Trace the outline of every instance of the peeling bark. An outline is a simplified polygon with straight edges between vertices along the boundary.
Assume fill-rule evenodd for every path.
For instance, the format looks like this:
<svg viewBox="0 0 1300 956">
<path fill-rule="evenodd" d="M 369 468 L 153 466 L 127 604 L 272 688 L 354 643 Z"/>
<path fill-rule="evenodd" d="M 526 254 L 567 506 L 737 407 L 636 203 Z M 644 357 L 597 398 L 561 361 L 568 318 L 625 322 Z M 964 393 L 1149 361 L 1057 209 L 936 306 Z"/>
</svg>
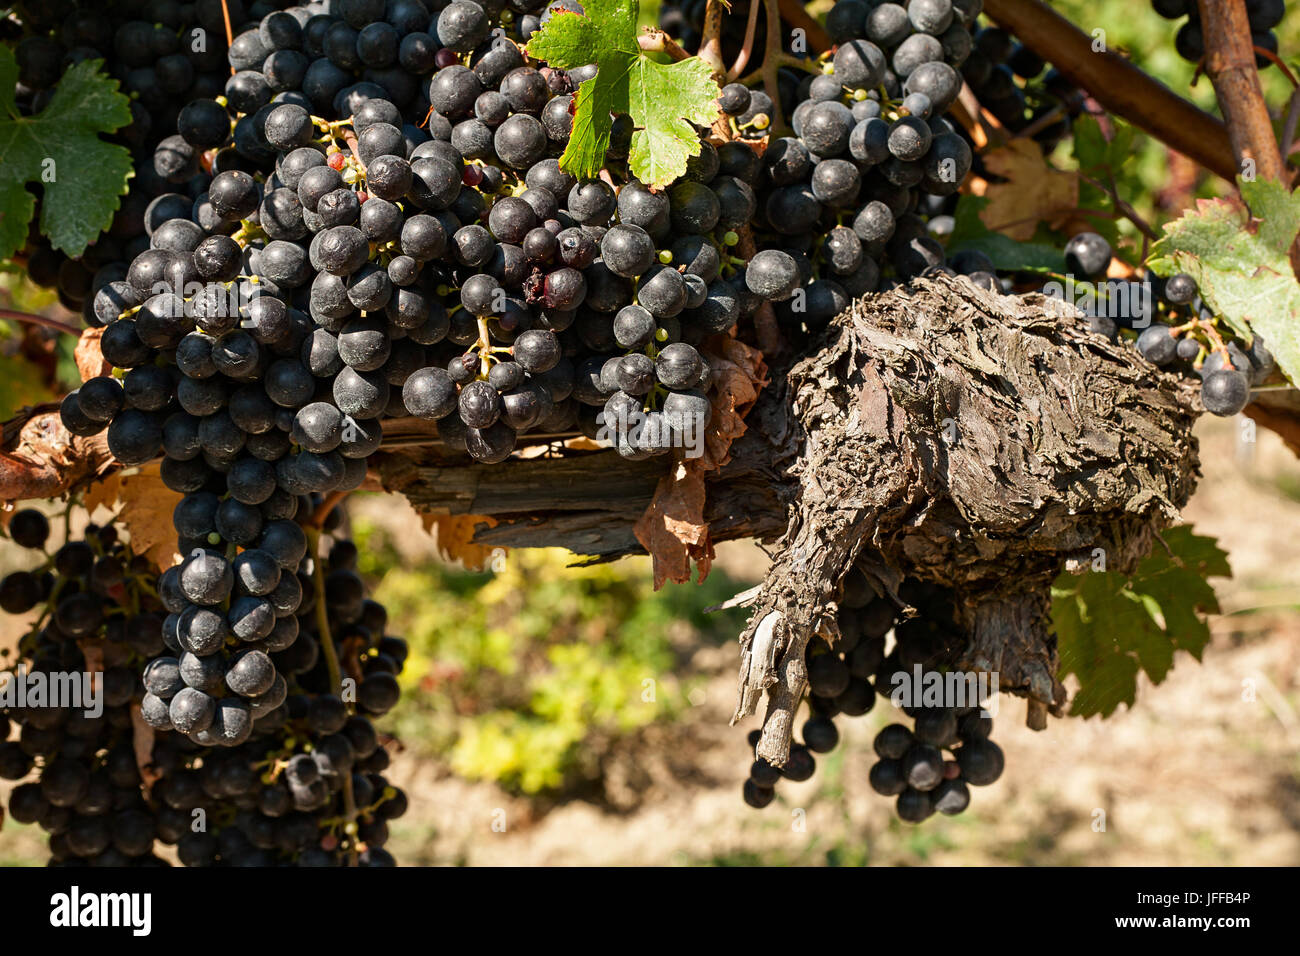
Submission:
<svg viewBox="0 0 1300 956">
<path fill-rule="evenodd" d="M 858 303 L 831 325 L 815 349 L 789 372 L 790 403 L 803 450 L 788 474 L 797 485 L 787 527 L 743 637 L 738 719 L 752 714 L 763 691 L 769 700 L 758 755 L 779 767 L 788 757 L 793 717 L 806 685 L 802 651 L 833 609 L 838 582 L 855 560 L 899 606 L 898 587 L 904 574 L 951 587 L 957 593 L 959 622 L 971 637 L 959 667 L 998 673 L 1000 688 L 1036 700 L 1035 721 L 1065 702 L 1048 620 L 1049 585 L 1066 561 L 1104 548 L 1111 568 L 1128 568 L 1147 553 L 1153 532 L 1171 522 L 1194 488 L 1199 469 L 1191 429 L 1198 413 L 1191 384 L 1150 367 L 1133 349 L 1090 335 L 1079 319 L 1060 316 L 1042 296 L 1005 297 L 973 289 L 963 281 L 940 277 Z M 756 640 L 769 629 L 774 640 Z"/>
</svg>

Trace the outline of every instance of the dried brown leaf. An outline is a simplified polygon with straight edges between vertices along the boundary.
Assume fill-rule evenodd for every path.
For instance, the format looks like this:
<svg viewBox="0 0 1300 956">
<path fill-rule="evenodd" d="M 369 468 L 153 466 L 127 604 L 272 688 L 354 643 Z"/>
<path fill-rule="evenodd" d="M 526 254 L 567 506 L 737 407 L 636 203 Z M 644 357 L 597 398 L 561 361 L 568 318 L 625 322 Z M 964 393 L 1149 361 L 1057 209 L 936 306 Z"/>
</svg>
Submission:
<svg viewBox="0 0 1300 956">
<path fill-rule="evenodd" d="M 731 443 L 746 432 L 744 417 L 766 383 L 767 368 L 761 352 L 729 336 L 718 335 L 706 340 L 701 349 L 712 370 L 709 392 L 713 413 L 705 434 L 703 454 L 695 458 L 680 458 L 669 475 L 659 480 L 651 503 L 633 528 L 637 539 L 652 557 L 655 589 L 660 588 L 667 579 L 680 583 L 690 580 L 692 562 L 698 567 L 699 582 L 707 578 L 715 552 L 704 514 L 706 501 L 704 475 L 725 465 L 730 459 Z"/>
<path fill-rule="evenodd" d="M 82 380 L 86 381 L 92 378 L 111 374 L 112 366 L 102 355 L 100 340 L 104 331 L 103 327 L 91 327 L 83 330 L 74 351 L 75 362 Z"/>
<path fill-rule="evenodd" d="M 1076 173 L 1060 171 L 1049 165 L 1033 139 L 1016 139 L 984 155 L 984 165 L 988 174 L 1003 178 L 1005 182 L 990 182 L 983 193 L 988 202 L 980 212 L 981 220 L 990 231 L 999 232 L 1017 241 L 1026 241 L 1032 238 L 1040 221 L 1057 226 L 1078 207 L 1079 181 Z"/>
<path fill-rule="evenodd" d="M 3 423 L 4 448 L 0 452 L 0 501 L 55 498 L 84 482 L 93 480 L 114 466 L 103 434 L 85 438 L 74 437 L 62 426 L 56 406 L 43 405 L 28 410 Z"/>
<path fill-rule="evenodd" d="M 488 546 L 475 543 L 473 539 L 478 526 L 484 524 L 490 527 L 498 524 L 494 518 L 485 516 L 420 513 L 420 517 L 426 531 L 433 536 L 437 548 L 442 558 L 448 561 L 461 561 L 467 570 L 482 570 L 487 568 L 495 555 L 504 550 L 497 546 Z"/>
<path fill-rule="evenodd" d="M 100 506 L 116 511 L 117 520 L 128 533 L 130 547 L 133 553 L 146 556 L 158 569 L 165 569 L 177 562 L 176 535 L 172 522 L 172 512 L 182 496 L 164 485 L 159 473 L 159 466 L 151 464 L 131 473 L 116 472 L 88 489 L 83 497 L 86 508 L 91 514 Z"/>
</svg>

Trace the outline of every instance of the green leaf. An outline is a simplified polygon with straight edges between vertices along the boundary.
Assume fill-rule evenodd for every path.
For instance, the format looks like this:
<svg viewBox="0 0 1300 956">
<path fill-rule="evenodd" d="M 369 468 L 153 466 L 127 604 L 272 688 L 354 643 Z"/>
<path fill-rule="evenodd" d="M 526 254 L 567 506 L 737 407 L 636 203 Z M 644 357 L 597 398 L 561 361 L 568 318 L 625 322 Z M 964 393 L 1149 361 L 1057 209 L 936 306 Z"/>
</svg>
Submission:
<svg viewBox="0 0 1300 956">
<path fill-rule="evenodd" d="M 1077 716 L 1111 715 L 1121 703 L 1131 706 L 1136 700 L 1138 672 L 1143 671 L 1155 684 L 1164 680 L 1173 666 L 1175 650 L 1184 650 L 1199 660 L 1210 634 L 1202 615 L 1219 613 L 1219 604 L 1206 578 L 1231 575 L 1227 557 L 1213 538 L 1195 535 L 1189 525 L 1169 529 L 1162 538 L 1169 551 L 1158 545 L 1130 576 L 1112 572 L 1089 571 L 1079 575 L 1063 573 L 1053 586 L 1052 617 L 1058 643 L 1061 678 L 1072 673 L 1080 683 L 1070 711 Z"/>
<path fill-rule="evenodd" d="M 568 143 L 560 159 L 560 165 L 566 171 L 580 179 L 595 178 L 604 166 L 609 146 L 613 114 L 617 103 L 626 101 L 627 91 L 625 64 L 622 59 L 615 61 L 608 58 L 598 66 L 598 75 L 583 82 L 579 88 L 576 99 L 574 120 Z M 621 70 L 621 79 L 611 83 L 608 78 L 619 75 Z"/>
<path fill-rule="evenodd" d="M 695 57 L 666 65 L 642 54 L 636 36 L 639 5 L 635 0 L 590 0 L 584 3 L 585 14 L 557 13 L 528 41 L 527 54 L 564 70 L 596 62 L 599 72 L 580 86 L 576 100 L 573 129 L 560 163 L 562 168 L 578 178 L 593 178 L 606 165 L 612 114 L 629 115 L 636 128 L 630 145 L 629 165 L 634 175 L 651 188 L 662 188 L 684 174 L 688 160 L 699 153 L 699 140 L 690 124 L 710 124 L 717 116 L 716 98 L 719 92 L 706 64 Z"/>
<path fill-rule="evenodd" d="M 953 232 L 948 240 L 947 253 L 949 257 L 959 251 L 973 250 L 982 252 L 990 257 L 998 269 L 1009 271 L 1061 272 L 1064 268 L 1064 258 L 1061 250 L 1048 245 L 1018 241 L 987 229 L 980 217 L 980 210 L 989 202 L 985 198 L 962 194 L 958 201 Z"/>
<path fill-rule="evenodd" d="M 643 183 L 655 187 L 670 183 L 685 171 L 688 160 L 700 152 L 699 137 L 691 124 L 708 125 L 716 118 L 718 89 L 705 62 L 696 57 L 664 65 L 639 55 L 628 75 L 630 114 L 637 129 L 632 138 L 630 156 L 631 172 Z"/>
<path fill-rule="evenodd" d="M 1131 126 L 1115 118 L 1111 118 L 1113 132 L 1111 138 L 1107 140 L 1097 119 L 1086 113 L 1072 124 L 1074 156 L 1082 171 L 1091 175 L 1100 174 L 1103 180 L 1107 173 L 1114 175 L 1133 155 L 1134 130 Z"/>
<path fill-rule="evenodd" d="M 84 61 L 69 68 L 60 80 L 48 105 L 37 116 L 19 116 L 12 98 L 17 69 L 12 50 L 0 47 L 0 211 L 0 258 L 9 258 L 23 245 L 34 208 L 34 198 L 24 189 L 29 182 L 42 184 L 41 232 L 50 239 L 52 246 L 74 257 L 81 255 L 96 236 L 109 227 L 132 174 L 131 153 L 122 146 L 103 141 L 98 134 L 114 132 L 132 121 L 128 99 L 118 91 L 118 83 L 101 73 L 102 61 Z"/>
<path fill-rule="evenodd" d="M 1293 383 L 1300 380 L 1300 290 L 1289 261 L 1289 250 L 1300 228 L 1300 197 L 1279 183 L 1265 180 L 1250 182 L 1238 179 L 1238 185 L 1249 210 L 1233 199 L 1199 200 L 1195 209 L 1165 227 L 1166 235 L 1153 246 L 1149 266 L 1162 277 L 1185 271 L 1197 282 L 1202 297 L 1239 337 L 1250 341 L 1256 331 L 1262 335 L 1281 368 Z"/>
</svg>

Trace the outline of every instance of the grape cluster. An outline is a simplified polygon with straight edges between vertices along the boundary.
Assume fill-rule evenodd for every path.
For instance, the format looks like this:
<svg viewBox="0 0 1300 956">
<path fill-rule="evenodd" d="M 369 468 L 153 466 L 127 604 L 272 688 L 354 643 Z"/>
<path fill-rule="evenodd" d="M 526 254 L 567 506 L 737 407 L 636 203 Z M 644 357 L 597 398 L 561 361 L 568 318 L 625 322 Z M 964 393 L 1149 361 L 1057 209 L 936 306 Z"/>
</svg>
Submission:
<svg viewBox="0 0 1300 956">
<path fill-rule="evenodd" d="M 1150 273 L 1142 280 L 1106 280 L 1113 254 L 1109 242 L 1098 233 L 1085 232 L 1074 235 L 1064 247 L 1067 269 L 1095 291 L 1084 307 L 1090 329 L 1112 340 L 1131 339 L 1142 356 L 1157 366 L 1200 376 L 1200 393 L 1206 410 L 1221 417 L 1239 413 L 1249 401 L 1251 388 L 1264 382 L 1276 369 L 1275 361 L 1259 334 L 1245 348 L 1218 330 L 1213 310 L 1201 299 L 1195 279 L 1183 273 L 1163 279 Z"/>
<path fill-rule="evenodd" d="M 162 865 L 155 843 L 175 844 L 183 865 L 341 865 L 353 854 L 361 865 L 394 865 L 386 850 L 387 822 L 405 812 L 406 797 L 382 776 L 389 759 L 370 720 L 397 703 L 397 680 L 407 654 L 405 641 L 385 634 L 386 612 L 367 597 L 355 570 L 356 546 L 339 536 L 321 561 L 326 604 L 322 615 L 313 574 L 302 575 L 308 598 L 301 606 L 302 633 L 287 652 L 276 653 L 277 676 L 264 650 L 246 649 L 225 672 L 177 645 L 166 622 L 167 588 L 145 558 L 133 557 L 113 526 L 88 526 L 81 537 L 61 545 L 34 570 L 14 571 L 0 581 L 0 609 L 15 615 L 42 608 L 39 620 L 19 644 L 24 680 L 40 674 L 54 687 L 57 675 L 98 670 L 104 713 L 95 717 L 69 702 L 41 701 L 0 714 L 0 778 L 20 781 L 36 770 L 36 779 L 13 788 L 8 811 L 20 823 L 37 823 L 50 834 L 51 861 L 66 865 Z M 15 513 L 9 531 L 15 543 L 43 552 L 49 536 L 48 520 L 33 509 Z M 185 719 L 207 711 L 211 722 L 189 736 L 172 732 L 174 701 L 202 696 L 206 702 L 178 709 Z M 146 762 L 136 751 L 133 711 L 156 731 Z M 352 681 L 348 702 L 332 691 L 331 655 Z M 273 673 L 269 690 L 249 701 L 248 681 L 263 679 Z M 325 653 L 320 622 L 328 624 L 333 654 Z M 7 741 L 11 722 L 20 728 L 17 740 Z"/>
<path fill-rule="evenodd" d="M 135 175 L 111 225 L 78 259 L 70 259 L 33 230 L 25 253 L 27 275 L 36 284 L 57 290 L 60 302 L 92 325 L 100 324 L 90 309 L 95 294 L 103 285 L 123 277 L 126 264 L 148 247 L 151 232 L 168 219 L 186 214 L 206 186 L 199 155 L 175 133 L 180 108 L 193 99 L 220 95 L 228 73 L 221 0 L 201 0 L 184 4 L 163 0 L 62 0 L 19 3 L 10 22 L 22 30 L 13 40 L 18 69 L 14 101 L 21 115 L 31 115 L 46 107 L 63 72 L 74 63 L 103 59 L 106 71 L 130 97 L 131 123 L 110 138 L 133 151 Z M 228 5 L 236 26 L 244 20 L 243 3 L 233 0 Z"/>
<path fill-rule="evenodd" d="M 958 69 L 970 54 L 980 3 L 925 0 L 907 6 L 841 0 L 827 15 L 827 27 L 837 46 L 818 71 L 797 83 L 789 115 L 794 135 L 772 139 L 761 158 L 749 158 L 737 177 L 752 184 L 756 202 L 752 221 L 758 250 L 743 269 L 746 292 L 774 303 L 778 320 L 791 336 L 819 329 L 857 297 L 891 284 L 947 265 L 939 237 L 961 184 L 971 168 L 974 153 L 960 129 L 944 117 L 963 84 Z M 754 111 L 771 109 L 766 96 L 733 83 L 723 90 L 721 104 L 738 129 L 752 125 Z"/>
<path fill-rule="evenodd" d="M 1055 68 L 1050 68 L 1033 50 L 1019 43 L 1005 30 L 996 26 L 985 26 L 975 33 L 971 52 L 961 66 L 962 76 L 980 102 L 1001 124 L 1014 133 L 1022 133 L 1032 128 L 1032 138 L 1046 153 L 1070 133 L 1070 121 L 1082 112 L 1085 96 Z"/>
<path fill-rule="evenodd" d="M 83 537 L 69 541 L 49 554 L 45 550 L 51 527 L 43 514 L 31 509 L 14 513 L 8 531 L 15 542 L 42 554 L 40 566 L 10 573 L 0 580 L 0 609 L 12 615 L 42 609 L 37 624 L 19 642 L 24 668 L 9 668 L 8 681 L 23 677 L 34 690 L 43 681 L 48 695 L 0 712 L 0 778 L 18 782 L 36 770 L 36 779 L 15 786 L 9 797 L 9 815 L 19 823 L 40 825 L 49 834 L 53 856 L 76 857 L 90 865 L 158 865 L 163 862 L 155 855 L 152 815 L 144 798 L 132 743 L 131 703 L 136 694 L 139 663 L 162 648 L 160 607 L 150 593 L 147 562 L 130 554 L 111 527 L 87 526 Z M 49 694 L 56 688 L 83 687 L 80 675 L 91 669 L 87 657 L 95 654 L 103 711 L 98 717 L 89 716 L 91 700 L 69 701 L 55 707 Z M 11 728 L 19 730 L 15 740 L 8 740 Z"/>
<path fill-rule="evenodd" d="M 815 753 L 830 753 L 839 743 L 836 716 L 858 717 L 872 710 L 877 694 L 890 702 L 904 681 L 913 682 L 917 666 L 924 673 L 940 673 L 951 666 L 965 648 L 966 636 L 956 625 L 950 591 L 907 578 L 899 594 L 918 614 L 902 619 L 891 602 L 877 592 L 856 567 L 845 577 L 837 619 L 838 635 L 833 647 L 817 636 L 804 653 L 809 685 L 809 715 L 801 727 L 802 742 L 792 744 L 787 764 L 779 768 L 758 757 L 742 789 L 745 802 L 756 809 L 766 807 L 775 797 L 775 786 L 782 778 L 797 781 L 809 780 L 815 771 Z M 968 785 L 987 785 L 999 778 L 1004 764 L 1001 750 L 988 739 L 993 723 L 976 701 L 952 702 L 952 706 L 912 704 L 901 697 L 896 705 L 914 724 L 892 723 L 881 730 L 873 744 L 879 759 L 868 774 L 871 787 L 884 796 L 897 797 L 896 814 L 907 823 L 920 823 L 936 811 L 952 816 L 965 810 L 971 800 Z M 757 745 L 760 731 L 751 732 L 750 747 Z M 893 644 L 886 653 L 890 632 Z"/>
<path fill-rule="evenodd" d="M 1187 18 L 1175 34 L 1174 45 L 1179 56 L 1192 63 L 1200 63 L 1206 53 L 1205 39 L 1196 0 L 1152 0 L 1152 6 L 1156 13 L 1169 20 Z M 1278 51 L 1278 41 L 1274 30 L 1281 22 L 1285 14 L 1285 0 L 1245 0 L 1245 7 L 1254 45 L 1257 49 L 1255 60 L 1258 69 L 1264 69 L 1272 64 L 1272 60 L 1257 51 L 1262 49 L 1276 55 Z"/>
</svg>

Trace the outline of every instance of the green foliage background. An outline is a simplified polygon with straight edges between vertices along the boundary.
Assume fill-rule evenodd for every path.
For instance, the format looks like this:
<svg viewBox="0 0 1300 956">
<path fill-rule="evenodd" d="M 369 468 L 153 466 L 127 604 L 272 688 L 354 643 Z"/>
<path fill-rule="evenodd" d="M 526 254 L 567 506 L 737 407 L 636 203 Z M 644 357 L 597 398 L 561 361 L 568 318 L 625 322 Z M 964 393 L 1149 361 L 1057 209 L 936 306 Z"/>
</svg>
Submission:
<svg viewBox="0 0 1300 956">
<path fill-rule="evenodd" d="M 703 613 L 744 587 L 717 572 L 703 585 L 668 586 L 654 594 L 646 560 L 572 568 L 573 555 L 559 549 L 510 552 L 496 572 L 472 573 L 435 563 L 405 564 L 389 531 L 360 520 L 352 530 L 361 554 L 360 570 L 375 584 L 374 597 L 389 610 L 391 632 L 406 637 L 412 650 L 402 678 L 403 698 L 388 724 L 408 747 L 445 759 L 454 772 L 469 779 L 488 779 L 525 794 L 555 793 L 599 783 L 601 756 L 614 739 L 633 735 L 653 721 L 670 720 L 689 707 L 688 694 L 701 678 L 688 676 L 687 659 L 698 646 L 733 641 L 745 618 L 745 610 Z"/>
</svg>

